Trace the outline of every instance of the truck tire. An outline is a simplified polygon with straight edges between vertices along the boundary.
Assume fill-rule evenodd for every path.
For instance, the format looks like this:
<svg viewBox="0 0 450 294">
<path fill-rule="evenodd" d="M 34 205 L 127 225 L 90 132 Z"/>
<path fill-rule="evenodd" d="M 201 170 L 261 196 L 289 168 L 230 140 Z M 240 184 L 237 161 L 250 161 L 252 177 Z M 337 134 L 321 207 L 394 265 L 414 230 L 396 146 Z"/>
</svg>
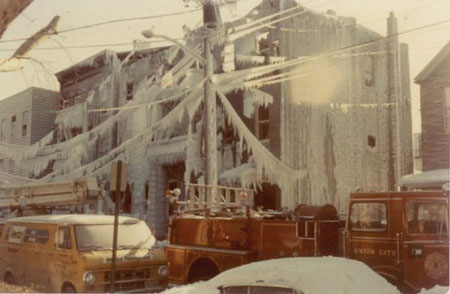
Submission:
<svg viewBox="0 0 450 294">
<path fill-rule="evenodd" d="M 61 293 L 76 293 L 75 287 L 69 283 L 67 283 L 63 285 Z"/>
<path fill-rule="evenodd" d="M 217 275 L 219 271 L 217 267 L 211 260 L 204 258 L 196 260 L 192 265 L 191 265 L 188 276 L 188 283 L 192 283 L 200 281 L 206 281 L 212 278 Z"/>
<path fill-rule="evenodd" d="M 6 272 L 8 273 L 5 273 L 4 280 L 5 283 L 14 285 L 15 284 L 15 280 L 13 276 L 10 272 Z"/>
</svg>

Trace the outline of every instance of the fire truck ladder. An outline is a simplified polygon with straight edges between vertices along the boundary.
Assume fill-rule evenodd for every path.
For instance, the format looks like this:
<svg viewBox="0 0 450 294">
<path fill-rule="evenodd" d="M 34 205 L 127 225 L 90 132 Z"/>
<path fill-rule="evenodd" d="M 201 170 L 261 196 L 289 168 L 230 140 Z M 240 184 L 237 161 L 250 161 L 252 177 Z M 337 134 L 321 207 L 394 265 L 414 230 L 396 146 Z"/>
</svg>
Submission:
<svg viewBox="0 0 450 294">
<path fill-rule="evenodd" d="M 92 203 L 101 197 L 103 197 L 103 193 L 99 184 L 95 178 L 84 178 L 76 180 L 62 182 L 30 184 L 19 186 L 0 187 L 0 209 L 9 208 L 22 208 L 53 207 L 69 205 L 74 205 Z"/>
<path fill-rule="evenodd" d="M 240 208 L 253 205 L 254 198 L 254 194 L 253 190 L 241 188 L 220 186 L 215 186 L 196 184 L 191 183 L 186 185 L 187 196 L 185 200 L 181 200 L 177 199 L 178 208 L 178 212 L 182 213 L 195 211 L 208 210 L 219 210 L 225 208 Z"/>
</svg>

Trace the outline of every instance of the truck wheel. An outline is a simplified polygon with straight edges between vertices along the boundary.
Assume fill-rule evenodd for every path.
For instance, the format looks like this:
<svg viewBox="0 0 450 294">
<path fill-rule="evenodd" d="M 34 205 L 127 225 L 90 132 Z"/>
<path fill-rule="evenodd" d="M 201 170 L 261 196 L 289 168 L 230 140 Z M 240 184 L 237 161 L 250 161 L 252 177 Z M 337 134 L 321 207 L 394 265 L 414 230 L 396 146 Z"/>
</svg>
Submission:
<svg viewBox="0 0 450 294">
<path fill-rule="evenodd" d="M 200 259 L 196 261 L 195 261 L 191 267 L 188 276 L 188 283 L 192 283 L 200 281 L 206 281 L 212 278 L 218 274 L 219 272 L 218 268 L 216 266 L 213 262 L 208 259 Z"/>
<path fill-rule="evenodd" d="M 5 283 L 14 285 L 15 283 L 15 281 L 13 275 L 9 272 L 8 271 L 5 275 L 4 280 Z"/>
<path fill-rule="evenodd" d="M 75 286 L 73 286 L 70 284 L 66 284 L 62 287 L 62 291 L 60 292 L 65 293 L 76 293 L 76 291 L 74 287 Z"/>
</svg>

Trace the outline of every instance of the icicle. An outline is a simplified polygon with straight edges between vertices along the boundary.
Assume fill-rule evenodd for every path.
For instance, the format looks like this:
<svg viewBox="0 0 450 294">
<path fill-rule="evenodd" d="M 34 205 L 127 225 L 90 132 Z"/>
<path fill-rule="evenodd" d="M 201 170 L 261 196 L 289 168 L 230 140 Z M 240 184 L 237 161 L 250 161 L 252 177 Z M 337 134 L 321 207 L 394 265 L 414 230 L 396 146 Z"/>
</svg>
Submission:
<svg viewBox="0 0 450 294">
<path fill-rule="evenodd" d="M 306 174 L 306 170 L 293 170 L 279 160 L 268 150 L 261 143 L 248 129 L 226 97 L 222 92 L 218 92 L 220 100 L 226 112 L 227 116 L 231 118 L 231 122 L 237 129 L 239 136 L 246 141 L 248 150 L 252 153 L 256 165 L 257 177 L 261 183 L 266 176 L 270 182 L 275 183 L 282 189 L 286 189 L 294 186 L 295 183 L 303 178 Z M 292 204 L 292 199 L 285 199 L 286 203 Z M 289 192 L 288 196 L 293 196 L 293 194 Z"/>
</svg>

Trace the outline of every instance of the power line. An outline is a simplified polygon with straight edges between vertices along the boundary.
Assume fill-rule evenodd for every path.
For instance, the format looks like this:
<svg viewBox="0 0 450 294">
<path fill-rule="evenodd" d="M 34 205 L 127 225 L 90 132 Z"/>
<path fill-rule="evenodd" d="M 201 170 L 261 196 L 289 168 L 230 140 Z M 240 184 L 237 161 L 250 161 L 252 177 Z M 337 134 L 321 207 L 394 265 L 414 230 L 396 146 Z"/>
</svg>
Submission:
<svg viewBox="0 0 450 294">
<path fill-rule="evenodd" d="M 160 15 L 146 16 L 130 18 L 125 18 L 106 21 L 83 26 L 75 27 L 63 30 L 61 30 L 55 33 L 48 35 L 54 35 L 86 29 L 104 25 L 109 24 L 124 22 L 131 21 L 145 20 L 164 17 L 175 16 L 190 13 L 196 12 L 202 10 L 202 8 L 196 8 L 198 9 L 193 9 L 185 11 L 173 13 L 162 14 Z M 30 38 L 18 38 L 16 39 L 0 40 L 0 43 L 6 43 L 22 41 L 28 40 Z"/>
<path fill-rule="evenodd" d="M 203 8 L 197 8 L 193 9 L 179 12 L 162 14 L 158 15 L 146 16 L 130 18 L 125 18 L 106 21 L 83 26 L 75 27 L 59 31 L 55 33 L 49 34 L 47 35 L 54 35 L 91 28 L 104 25 L 123 22 L 132 21 L 145 20 L 158 18 L 174 16 L 191 13 L 203 10 Z M 5 40 L 0 40 L 0 43 L 8 43 L 12 42 L 25 41 L 29 39 L 28 37 L 26 38 L 21 38 Z M 225 3 L 216 5 L 217 6 L 222 6 L 237 2 L 242 0 L 236 0 Z"/>
<path fill-rule="evenodd" d="M 314 60 L 318 58 L 325 57 L 335 53 L 343 52 L 368 46 L 389 38 L 398 36 L 422 30 L 431 27 L 439 25 L 450 22 L 450 18 L 446 20 L 418 27 L 386 36 L 387 37 L 381 37 L 370 40 L 356 44 L 351 45 L 321 53 L 316 54 L 310 56 L 306 58 L 290 60 L 283 64 L 276 64 L 262 68 L 251 73 L 253 74 L 258 73 L 262 73 L 266 71 L 271 71 L 291 67 L 296 65 Z M 251 80 L 248 82 L 256 82 L 266 79 L 261 77 L 260 79 Z"/>
<path fill-rule="evenodd" d="M 68 49 L 78 49 L 89 48 L 104 47 L 121 46 L 132 45 L 135 43 L 131 42 L 123 42 L 119 43 L 110 43 L 100 44 L 82 45 L 64 46 L 62 47 L 58 46 L 48 47 L 36 48 L 32 50 L 47 50 Z M 148 42 L 150 43 L 170 43 L 169 41 L 162 39 L 160 40 L 154 40 Z M 0 49 L 0 53 L 2 51 L 14 51 L 18 49 L 8 48 L 3 48 L 5 49 Z M 183 40 L 183 38 L 177 38 L 174 40 Z"/>
</svg>

